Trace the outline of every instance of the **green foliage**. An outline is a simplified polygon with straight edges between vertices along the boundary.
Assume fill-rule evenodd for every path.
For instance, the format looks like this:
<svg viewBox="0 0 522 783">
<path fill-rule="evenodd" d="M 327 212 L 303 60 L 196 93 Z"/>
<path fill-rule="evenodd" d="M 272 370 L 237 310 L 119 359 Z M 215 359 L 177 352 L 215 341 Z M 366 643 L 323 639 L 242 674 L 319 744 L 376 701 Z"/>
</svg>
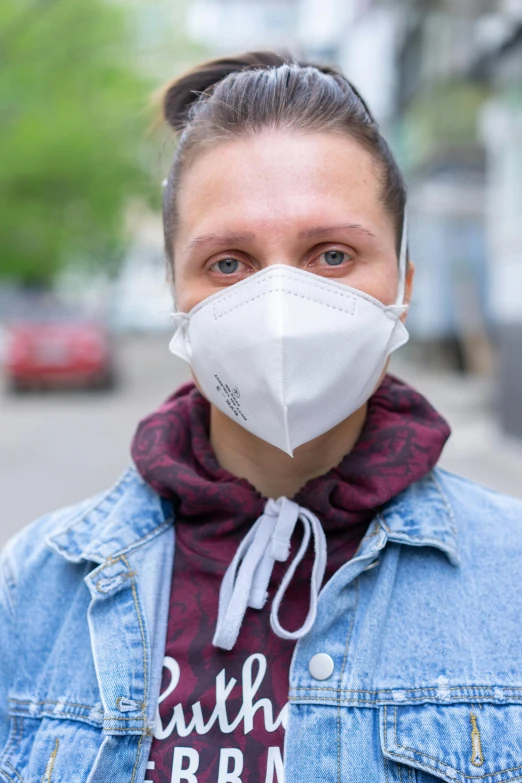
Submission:
<svg viewBox="0 0 522 783">
<path fill-rule="evenodd" d="M 108 0 L 2 0 L 0 7 L 0 143 L 2 162 L 0 169 L 0 276 L 29 284 L 48 285 L 65 264 L 73 262 L 105 267 L 116 264 L 124 248 L 123 214 L 128 198 L 148 196 L 154 191 L 147 169 L 145 130 L 150 120 L 146 110 L 151 84 L 141 73 L 133 53 L 133 34 L 124 5 Z"/>
</svg>

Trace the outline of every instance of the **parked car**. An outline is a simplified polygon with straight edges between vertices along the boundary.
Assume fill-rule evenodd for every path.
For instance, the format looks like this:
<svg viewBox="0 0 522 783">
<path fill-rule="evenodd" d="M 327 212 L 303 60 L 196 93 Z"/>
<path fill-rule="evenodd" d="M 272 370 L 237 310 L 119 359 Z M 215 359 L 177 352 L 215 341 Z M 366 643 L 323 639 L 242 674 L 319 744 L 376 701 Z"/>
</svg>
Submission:
<svg viewBox="0 0 522 783">
<path fill-rule="evenodd" d="M 36 306 L 32 312 L 19 313 L 5 324 L 4 361 L 4 371 L 8 388 L 16 392 L 30 389 L 52 387 L 113 388 L 115 381 L 115 369 L 114 354 L 109 333 L 103 325 L 86 316 L 64 308 Z"/>
</svg>

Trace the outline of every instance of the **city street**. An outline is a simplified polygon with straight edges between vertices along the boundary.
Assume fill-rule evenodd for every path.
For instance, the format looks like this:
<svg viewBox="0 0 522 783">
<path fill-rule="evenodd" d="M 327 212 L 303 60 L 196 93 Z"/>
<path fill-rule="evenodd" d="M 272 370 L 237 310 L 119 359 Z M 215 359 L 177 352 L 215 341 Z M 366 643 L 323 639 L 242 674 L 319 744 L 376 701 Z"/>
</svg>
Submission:
<svg viewBox="0 0 522 783">
<path fill-rule="evenodd" d="M 2 514 L 0 526 L 0 545 L 12 534 L 38 516 L 57 507 L 69 504 L 109 487 L 129 462 L 129 445 L 138 420 L 153 409 L 182 381 L 188 377 L 187 367 L 168 352 L 168 336 L 123 338 L 119 347 L 121 382 L 115 393 L 63 393 L 29 394 L 17 397 L 2 395 L 0 405 L 0 495 L 2 499 Z M 493 418 L 493 393 L 489 381 L 478 378 L 465 378 L 445 371 L 421 369 L 401 358 L 393 363 L 394 372 L 417 386 L 450 421 L 454 431 L 442 459 L 443 466 L 497 489 L 522 498 L 522 443 L 511 441 L 500 434 Z"/>
</svg>

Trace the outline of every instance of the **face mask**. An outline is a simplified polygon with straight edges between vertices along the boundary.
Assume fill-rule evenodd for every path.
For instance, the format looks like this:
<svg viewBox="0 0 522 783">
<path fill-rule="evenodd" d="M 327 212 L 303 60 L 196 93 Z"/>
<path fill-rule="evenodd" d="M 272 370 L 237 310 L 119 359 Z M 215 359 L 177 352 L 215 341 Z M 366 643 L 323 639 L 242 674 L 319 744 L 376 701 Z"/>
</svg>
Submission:
<svg viewBox="0 0 522 783">
<path fill-rule="evenodd" d="M 403 302 L 406 267 L 406 224 L 405 220 L 400 257 L 398 297 L 394 305 L 386 306 L 368 294 L 338 282 L 283 264 L 273 265 L 203 300 L 188 313 L 175 313 L 176 329 L 169 350 L 189 363 L 206 398 L 220 410 L 250 432 L 292 456 L 295 448 L 330 430 L 361 407 L 374 391 L 389 355 L 408 341 L 408 331 L 399 319 L 407 309 Z"/>
</svg>

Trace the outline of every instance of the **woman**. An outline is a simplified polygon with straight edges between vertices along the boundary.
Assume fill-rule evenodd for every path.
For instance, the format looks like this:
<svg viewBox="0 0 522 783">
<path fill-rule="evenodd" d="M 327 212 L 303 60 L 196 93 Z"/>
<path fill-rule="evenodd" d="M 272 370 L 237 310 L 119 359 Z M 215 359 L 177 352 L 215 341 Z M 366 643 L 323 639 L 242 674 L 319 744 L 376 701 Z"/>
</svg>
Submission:
<svg viewBox="0 0 522 783">
<path fill-rule="evenodd" d="M 164 98 L 165 118 L 181 137 L 164 192 L 165 247 L 177 304 L 176 329 L 170 350 L 189 361 L 195 378 L 140 424 L 131 447 L 134 464 L 109 492 L 39 520 L 10 541 L 2 554 L 0 777 L 1 781 L 271 783 L 459 780 L 508 781 L 522 778 L 522 659 L 518 557 L 522 549 L 521 504 L 435 467 L 450 430 L 422 395 L 385 372 L 390 353 L 408 340 L 405 322 L 415 270 L 407 258 L 404 184 L 395 161 L 361 97 L 337 71 L 289 62 L 268 52 L 205 64 L 167 87 Z"/>
</svg>

